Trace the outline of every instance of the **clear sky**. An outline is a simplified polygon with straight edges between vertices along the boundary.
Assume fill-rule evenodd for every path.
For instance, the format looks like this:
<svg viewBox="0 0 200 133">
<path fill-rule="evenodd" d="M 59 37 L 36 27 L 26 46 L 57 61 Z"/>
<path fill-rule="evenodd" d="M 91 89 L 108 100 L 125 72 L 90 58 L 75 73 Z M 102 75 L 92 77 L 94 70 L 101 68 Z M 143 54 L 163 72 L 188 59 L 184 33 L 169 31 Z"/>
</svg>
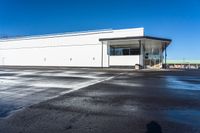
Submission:
<svg viewBox="0 0 200 133">
<path fill-rule="evenodd" d="M 169 46 L 168 51 L 168 59 L 200 59 L 200 0 L 0 0 L 0 35 L 16 36 L 27 35 L 49 34 L 54 33 L 79 31 L 114 28 L 115 29 L 128 28 L 141 27 L 145 27 L 145 34 L 155 36 L 169 38 L 173 40 L 172 45 Z"/>
</svg>

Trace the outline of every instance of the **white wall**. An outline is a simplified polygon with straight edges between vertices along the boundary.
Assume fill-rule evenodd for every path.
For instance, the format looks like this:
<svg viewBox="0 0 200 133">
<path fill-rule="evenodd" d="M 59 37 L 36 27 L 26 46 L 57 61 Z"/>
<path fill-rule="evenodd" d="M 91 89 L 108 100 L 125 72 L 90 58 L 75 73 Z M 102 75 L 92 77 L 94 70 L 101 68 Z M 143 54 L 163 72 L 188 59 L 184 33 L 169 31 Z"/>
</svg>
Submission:
<svg viewBox="0 0 200 133">
<path fill-rule="evenodd" d="M 86 67 L 97 67 L 100 65 L 101 57 L 101 45 L 84 45 L 80 46 L 67 46 L 57 47 L 37 48 L 18 49 L 2 50 L 0 51 L 1 53 L 1 65 L 5 65 L 34 66 L 75 66 L 77 67 L 81 65 L 81 66 Z"/>
<path fill-rule="evenodd" d="M 109 62 L 110 66 L 134 66 L 135 64 L 139 64 L 139 55 L 129 55 L 131 56 L 128 55 L 126 56 L 110 56 Z"/>
<path fill-rule="evenodd" d="M 70 34 L 56 35 L 52 35 L 36 37 L 30 37 L 20 38 L 14 39 L 0 40 L 0 65 L 6 65 L 29 66 L 65 66 L 86 67 L 102 67 L 100 66 L 109 67 L 108 61 L 109 62 L 107 53 L 108 53 L 107 49 L 107 44 L 103 44 L 98 40 L 101 38 L 125 37 L 134 36 L 142 36 L 144 32 L 144 28 L 134 28 L 136 29 L 115 30 L 111 30 L 95 32 L 76 33 Z M 102 51 L 103 48 L 103 52 Z M 103 53 L 103 57 L 102 54 Z"/>
</svg>

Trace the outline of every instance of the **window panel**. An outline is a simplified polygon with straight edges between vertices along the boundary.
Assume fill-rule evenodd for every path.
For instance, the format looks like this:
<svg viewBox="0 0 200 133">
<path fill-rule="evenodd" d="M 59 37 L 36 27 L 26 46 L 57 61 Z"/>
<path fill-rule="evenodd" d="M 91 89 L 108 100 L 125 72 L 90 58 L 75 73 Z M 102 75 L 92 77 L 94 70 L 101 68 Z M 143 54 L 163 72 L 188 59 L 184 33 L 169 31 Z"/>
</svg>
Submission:
<svg viewBox="0 0 200 133">
<path fill-rule="evenodd" d="M 140 49 L 138 48 L 130 48 L 124 47 L 126 48 L 120 47 L 110 47 L 110 55 L 117 55 L 115 56 L 120 55 L 140 55 Z"/>
</svg>

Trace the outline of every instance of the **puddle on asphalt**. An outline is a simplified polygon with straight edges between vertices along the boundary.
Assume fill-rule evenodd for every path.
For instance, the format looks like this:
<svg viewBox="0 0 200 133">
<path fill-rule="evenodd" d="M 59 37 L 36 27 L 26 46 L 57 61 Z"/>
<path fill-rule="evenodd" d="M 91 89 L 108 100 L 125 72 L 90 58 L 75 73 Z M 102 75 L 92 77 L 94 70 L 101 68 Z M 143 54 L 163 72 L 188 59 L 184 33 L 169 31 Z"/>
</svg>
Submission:
<svg viewBox="0 0 200 133">
<path fill-rule="evenodd" d="M 167 80 L 167 85 L 169 88 L 176 89 L 191 90 L 200 90 L 200 80 L 193 77 L 189 77 L 183 76 L 185 77 L 175 76 L 165 76 L 166 82 Z"/>
<path fill-rule="evenodd" d="M 193 110 L 187 109 L 185 110 L 168 110 L 166 113 L 167 119 L 174 121 L 179 123 L 188 124 L 199 126 L 200 124 L 200 110 Z"/>
</svg>

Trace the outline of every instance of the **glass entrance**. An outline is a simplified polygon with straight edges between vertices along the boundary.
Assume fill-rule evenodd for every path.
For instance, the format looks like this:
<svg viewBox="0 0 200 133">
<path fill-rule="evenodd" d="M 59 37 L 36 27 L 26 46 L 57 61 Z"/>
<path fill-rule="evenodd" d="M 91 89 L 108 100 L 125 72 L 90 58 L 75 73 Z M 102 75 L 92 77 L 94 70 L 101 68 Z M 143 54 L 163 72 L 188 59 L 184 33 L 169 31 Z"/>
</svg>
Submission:
<svg viewBox="0 0 200 133">
<path fill-rule="evenodd" d="M 163 59 L 162 50 L 162 45 L 158 43 L 154 43 L 156 42 L 152 43 L 150 40 L 146 45 L 145 43 L 144 50 L 144 67 L 147 68 L 158 68 L 158 69 L 162 68 L 162 57 Z"/>
</svg>

